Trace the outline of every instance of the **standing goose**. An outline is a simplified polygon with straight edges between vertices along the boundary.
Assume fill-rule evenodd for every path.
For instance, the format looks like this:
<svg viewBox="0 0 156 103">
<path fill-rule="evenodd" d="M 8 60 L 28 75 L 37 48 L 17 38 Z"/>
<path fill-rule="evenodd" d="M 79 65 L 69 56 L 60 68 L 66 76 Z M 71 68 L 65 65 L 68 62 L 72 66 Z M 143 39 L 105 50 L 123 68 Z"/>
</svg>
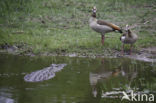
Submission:
<svg viewBox="0 0 156 103">
<path fill-rule="evenodd" d="M 101 33 L 101 40 L 102 44 L 104 44 L 105 34 L 106 33 L 116 31 L 116 30 L 120 32 L 121 34 L 122 32 L 121 28 L 114 24 L 110 23 L 107 22 L 102 20 L 98 20 L 96 17 L 96 10 L 97 10 L 95 6 L 94 6 L 92 10 L 92 14 L 89 20 L 89 26 L 95 31 L 99 33 Z"/>
<path fill-rule="evenodd" d="M 131 45 L 130 48 L 130 54 L 131 56 L 132 47 L 134 43 L 135 43 L 138 38 L 138 36 L 134 33 L 130 31 L 132 30 L 130 30 L 128 25 L 126 25 L 126 29 L 122 36 L 121 35 L 120 39 L 123 44 L 122 47 L 122 55 L 124 52 L 124 44 L 130 44 Z"/>
</svg>

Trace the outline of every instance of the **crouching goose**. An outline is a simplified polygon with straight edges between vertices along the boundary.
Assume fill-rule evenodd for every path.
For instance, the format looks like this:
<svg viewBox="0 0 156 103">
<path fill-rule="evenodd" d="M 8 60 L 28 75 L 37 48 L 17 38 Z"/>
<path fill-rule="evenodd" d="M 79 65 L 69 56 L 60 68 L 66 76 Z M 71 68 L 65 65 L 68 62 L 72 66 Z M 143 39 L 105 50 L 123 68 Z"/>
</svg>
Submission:
<svg viewBox="0 0 156 103">
<path fill-rule="evenodd" d="M 123 34 L 120 38 L 121 42 L 123 43 L 122 48 L 122 55 L 124 52 L 124 44 L 130 44 L 131 45 L 130 48 L 130 54 L 131 56 L 132 47 L 134 43 L 135 43 L 138 38 L 138 36 L 130 30 L 128 25 L 126 25 L 126 28 Z"/>
<path fill-rule="evenodd" d="M 101 40 L 102 44 L 104 44 L 105 34 L 106 33 L 116 31 L 116 30 L 120 32 L 121 34 L 122 32 L 121 28 L 114 24 L 110 23 L 107 22 L 102 20 L 98 20 L 96 17 L 96 10 L 97 10 L 95 6 L 94 6 L 92 10 L 92 14 L 89 20 L 89 26 L 95 31 L 99 33 L 101 33 Z"/>
</svg>

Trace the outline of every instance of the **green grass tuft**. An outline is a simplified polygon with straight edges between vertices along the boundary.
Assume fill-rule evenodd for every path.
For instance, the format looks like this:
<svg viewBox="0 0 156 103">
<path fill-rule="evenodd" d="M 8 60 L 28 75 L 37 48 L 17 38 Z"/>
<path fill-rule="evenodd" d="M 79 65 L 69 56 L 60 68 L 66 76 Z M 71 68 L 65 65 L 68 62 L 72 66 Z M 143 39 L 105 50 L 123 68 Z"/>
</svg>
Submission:
<svg viewBox="0 0 156 103">
<path fill-rule="evenodd" d="M 126 24 L 133 25 L 139 25 L 132 30 L 137 34 L 138 34 L 139 38 L 135 45 L 135 49 L 138 49 L 144 47 L 152 46 L 156 46 L 156 35 L 155 31 L 156 27 L 155 20 L 156 13 L 154 12 L 155 8 L 156 0 L 137 0 L 139 1 L 133 0 L 101 0 L 97 1 L 91 0 L 74 0 L 76 1 L 70 0 L 50 0 L 46 1 L 40 0 L 4 0 L 0 2 L 0 45 L 8 44 L 11 45 L 23 45 L 24 50 L 31 50 L 35 53 L 50 52 L 64 52 L 68 53 L 75 52 L 102 53 L 106 50 L 120 50 L 121 46 L 120 38 L 121 34 L 117 33 L 110 33 L 106 34 L 106 37 L 104 46 L 101 45 L 101 39 L 100 35 L 92 30 L 88 25 L 88 20 L 90 16 L 90 11 L 93 5 L 97 6 L 98 11 L 97 12 L 99 18 L 116 24 L 124 28 Z"/>
</svg>

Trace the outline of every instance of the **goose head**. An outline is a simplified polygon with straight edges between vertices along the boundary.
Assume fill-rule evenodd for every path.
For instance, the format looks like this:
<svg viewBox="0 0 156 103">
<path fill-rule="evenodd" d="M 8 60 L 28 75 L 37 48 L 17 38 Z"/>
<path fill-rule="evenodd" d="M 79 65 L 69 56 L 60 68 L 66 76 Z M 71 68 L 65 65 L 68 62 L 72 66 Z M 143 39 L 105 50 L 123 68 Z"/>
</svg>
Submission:
<svg viewBox="0 0 156 103">
<path fill-rule="evenodd" d="M 92 9 L 92 17 L 96 18 L 96 12 L 97 10 L 95 5 Z"/>
<path fill-rule="evenodd" d="M 129 26 L 128 23 L 123 31 L 123 35 L 121 36 L 125 36 L 131 34 L 131 31 Z"/>
</svg>

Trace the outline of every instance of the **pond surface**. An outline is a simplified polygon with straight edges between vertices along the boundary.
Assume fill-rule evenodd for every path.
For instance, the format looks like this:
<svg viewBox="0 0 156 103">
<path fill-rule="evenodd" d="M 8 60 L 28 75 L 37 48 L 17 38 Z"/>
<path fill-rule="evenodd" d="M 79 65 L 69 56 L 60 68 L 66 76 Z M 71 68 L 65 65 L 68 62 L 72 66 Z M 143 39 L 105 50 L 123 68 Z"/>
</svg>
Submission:
<svg viewBox="0 0 156 103">
<path fill-rule="evenodd" d="M 124 92 L 127 93 L 132 90 L 137 93 L 156 94 L 156 63 L 143 62 L 129 59 L 125 58 L 103 58 L 105 59 L 99 58 L 82 58 L 72 57 L 74 58 L 66 57 L 37 57 L 19 56 L 4 54 L 0 54 L 0 103 L 121 103 L 121 97 L 123 96 L 122 91 L 126 91 Z M 24 80 L 25 76 L 37 71 L 41 71 L 45 70 L 44 68 L 48 67 L 53 64 L 66 64 L 62 69 L 54 74 L 56 75 L 51 77 L 54 77 L 40 81 L 34 82 L 33 81 L 29 82 Z M 123 100 L 122 103 L 129 103 L 128 100 Z"/>
</svg>

